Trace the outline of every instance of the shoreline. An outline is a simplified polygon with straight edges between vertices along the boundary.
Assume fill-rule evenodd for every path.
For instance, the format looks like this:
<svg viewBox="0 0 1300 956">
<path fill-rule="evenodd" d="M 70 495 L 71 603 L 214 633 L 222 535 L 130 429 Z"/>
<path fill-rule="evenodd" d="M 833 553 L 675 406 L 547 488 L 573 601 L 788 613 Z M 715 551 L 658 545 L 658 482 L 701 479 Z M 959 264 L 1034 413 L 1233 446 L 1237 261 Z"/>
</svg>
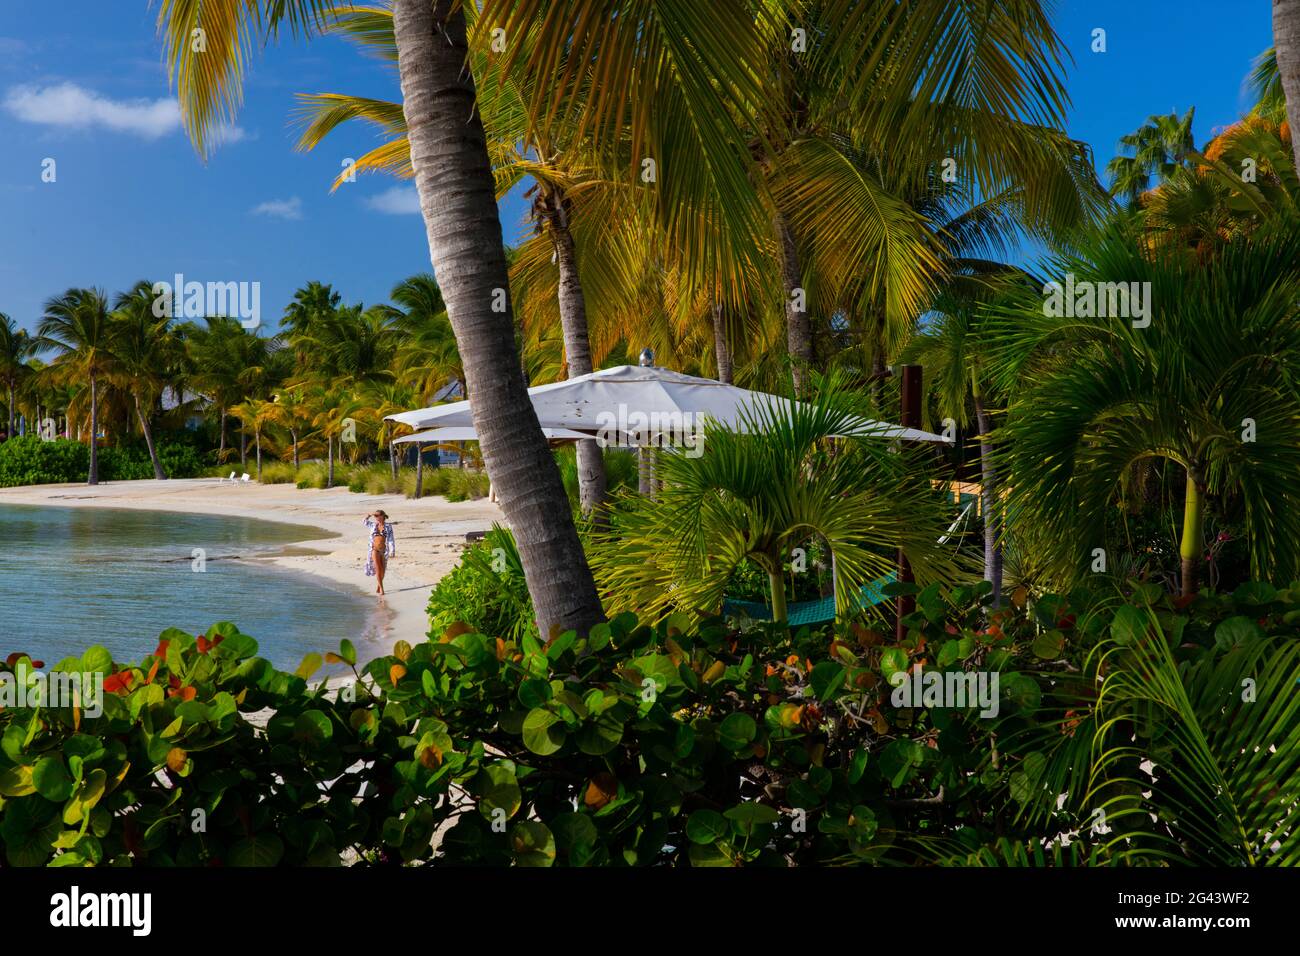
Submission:
<svg viewBox="0 0 1300 956">
<path fill-rule="evenodd" d="M 311 527 L 325 535 L 287 543 L 270 555 L 239 555 L 244 559 L 327 580 L 375 601 L 363 633 L 354 636 L 359 645 L 403 639 L 413 643 L 425 640 L 427 630 L 426 604 L 434 584 L 458 562 L 466 532 L 485 530 L 504 519 L 498 506 L 485 500 L 449 502 L 437 495 L 416 500 L 393 494 L 380 495 L 356 494 L 343 487 L 328 489 L 298 489 L 294 484 L 234 484 L 211 478 L 104 482 L 100 485 L 56 484 L 0 488 L 0 504 L 77 508 L 109 508 L 250 518 Z M 384 598 L 374 595 L 375 580 L 363 574 L 366 555 L 362 516 L 379 508 L 389 513 L 395 532 L 396 556 L 389 561 Z"/>
</svg>

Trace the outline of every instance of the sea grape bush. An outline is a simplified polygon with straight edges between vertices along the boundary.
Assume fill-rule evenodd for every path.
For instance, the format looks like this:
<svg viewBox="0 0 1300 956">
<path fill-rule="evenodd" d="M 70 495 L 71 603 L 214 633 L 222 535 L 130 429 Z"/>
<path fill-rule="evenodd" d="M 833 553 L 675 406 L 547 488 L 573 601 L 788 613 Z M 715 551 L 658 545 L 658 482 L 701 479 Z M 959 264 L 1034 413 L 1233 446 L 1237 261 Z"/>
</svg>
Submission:
<svg viewBox="0 0 1300 956">
<path fill-rule="evenodd" d="M 85 482 L 89 461 L 89 447 L 84 443 L 62 439 L 46 441 L 34 436 L 24 436 L 0 442 L 0 488 L 39 484 Z M 104 481 L 150 479 L 155 475 L 144 445 L 102 446 L 99 451 L 100 478 Z M 194 477 L 204 470 L 200 455 L 192 443 L 161 440 L 157 447 L 159 458 L 167 475 L 176 478 Z"/>
<path fill-rule="evenodd" d="M 294 675 L 272 669 L 234 624 L 219 624 L 197 637 L 170 630 L 139 666 L 115 664 L 101 647 L 55 667 L 109 673 L 104 713 L 93 720 L 70 709 L 0 709 L 0 861 L 5 865 L 776 865 L 842 863 L 1119 863 L 1139 848 L 1154 852 L 1173 825 L 1135 822 L 1167 813 L 1172 795 L 1151 784 L 1136 794 L 1125 784 L 1126 767 L 1100 766 L 1113 825 L 1105 835 L 1087 833 L 1087 788 L 1069 784 L 1071 773 L 1087 773 L 1093 735 L 1110 723 L 1098 690 L 1112 682 L 1120 699 L 1136 674 L 1157 684 L 1187 668 L 1187 694 L 1201 709 L 1180 716 L 1203 721 L 1214 744 L 1213 718 L 1225 703 L 1197 686 L 1198 675 L 1259 665 L 1265 652 L 1294 655 L 1300 588 L 1203 597 L 1179 607 L 1139 586 L 1102 598 L 1015 593 L 1005 609 L 989 609 L 987 586 L 919 592 L 906 639 L 860 626 L 791 632 L 674 617 L 650 625 L 629 614 L 544 645 L 533 635 L 483 633 L 460 622 L 359 667 L 351 644 L 324 658 L 311 654 Z M 900 677 L 920 672 L 996 673 L 999 678 L 998 716 L 979 716 L 978 706 L 899 706 L 893 693 Z M 1186 794 L 1189 779 L 1168 751 L 1179 725 L 1153 701 L 1142 701 L 1122 726 L 1138 760 L 1147 751 Z M 1267 722 L 1278 749 L 1255 748 L 1251 775 L 1270 773 L 1280 794 L 1256 814 L 1261 821 L 1295 800 L 1296 727 Z M 327 659 L 353 673 L 329 686 L 307 684 Z M 1261 692 L 1274 694 L 1284 674 L 1273 657 Z M 1224 754 L 1238 754 L 1241 736 L 1224 743 Z M 1169 846 L 1185 846 L 1188 834 L 1173 832 Z"/>
</svg>

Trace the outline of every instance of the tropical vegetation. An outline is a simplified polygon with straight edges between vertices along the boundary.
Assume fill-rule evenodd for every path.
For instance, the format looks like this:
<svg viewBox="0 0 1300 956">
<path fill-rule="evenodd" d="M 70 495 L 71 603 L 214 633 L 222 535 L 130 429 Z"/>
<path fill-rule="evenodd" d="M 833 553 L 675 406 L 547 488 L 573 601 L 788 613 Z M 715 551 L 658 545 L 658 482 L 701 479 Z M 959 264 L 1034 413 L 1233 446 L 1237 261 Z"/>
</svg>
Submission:
<svg viewBox="0 0 1300 956">
<path fill-rule="evenodd" d="M 50 299 L 30 334 L 0 315 L 0 377 L 9 411 L 0 483 L 135 476 L 123 462 L 158 479 L 195 472 L 182 447 L 220 474 L 237 462 L 265 482 L 461 498 L 496 492 L 504 519 L 431 592 L 428 636 L 362 665 L 349 641 L 286 675 L 257 657 L 256 641 L 228 622 L 195 636 L 170 630 L 138 665 L 93 649 L 54 668 L 107 676 L 104 713 L 50 707 L 39 721 L 0 709 L 0 849 L 7 864 L 240 864 L 790 865 L 808 863 L 1015 865 L 1297 865 L 1300 651 L 1300 145 L 1300 0 L 1274 2 L 1274 40 L 1249 77 L 1255 101 L 1243 117 L 1198 144 L 1193 104 L 1156 116 L 1120 140 L 1101 183 L 1090 147 L 1067 136 L 1063 49 L 1042 3 L 746 0 L 726 4 L 513 0 L 376 0 L 372 6 L 289 0 L 226 7 L 162 0 L 158 23 L 189 138 L 204 156 L 240 102 L 248 49 L 282 30 L 343 36 L 396 72 L 398 99 L 319 91 L 300 95 L 299 148 L 312 150 L 352 120 L 376 126 L 382 139 L 349 170 L 415 180 L 433 272 L 399 279 L 385 303 L 350 303 L 325 281 L 301 286 L 272 333 L 217 314 L 183 321 L 156 313 L 148 282 L 117 295 L 76 287 Z M 548 447 L 525 389 L 635 360 L 644 347 L 670 368 L 800 400 L 706 428 L 701 452 Z M 387 415 L 466 396 L 479 442 L 454 446 L 460 468 L 435 469 Z M 921 365 L 925 387 L 912 424 L 943 433 L 950 445 L 845 437 L 861 419 L 899 420 L 903 367 Z M 532 234 L 505 249 L 496 201 L 514 190 L 528 197 Z M 988 687 L 993 696 L 956 703 L 921 690 Z M 18 648 L 3 673 L 35 666 Z"/>
</svg>

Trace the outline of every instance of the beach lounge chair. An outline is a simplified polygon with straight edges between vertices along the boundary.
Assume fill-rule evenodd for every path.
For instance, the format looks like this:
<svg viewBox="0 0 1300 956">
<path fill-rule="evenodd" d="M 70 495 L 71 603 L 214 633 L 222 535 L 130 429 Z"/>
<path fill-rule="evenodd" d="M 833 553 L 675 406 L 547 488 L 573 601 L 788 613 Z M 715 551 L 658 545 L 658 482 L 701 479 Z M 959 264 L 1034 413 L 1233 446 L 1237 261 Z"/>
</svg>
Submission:
<svg viewBox="0 0 1300 956">
<path fill-rule="evenodd" d="M 247 473 L 243 473 L 240 479 L 240 483 L 250 483 L 250 475 Z"/>
<path fill-rule="evenodd" d="M 237 480 L 237 472 L 232 471 L 227 478 L 219 479 L 223 483 L 227 481 L 234 482 Z"/>
</svg>

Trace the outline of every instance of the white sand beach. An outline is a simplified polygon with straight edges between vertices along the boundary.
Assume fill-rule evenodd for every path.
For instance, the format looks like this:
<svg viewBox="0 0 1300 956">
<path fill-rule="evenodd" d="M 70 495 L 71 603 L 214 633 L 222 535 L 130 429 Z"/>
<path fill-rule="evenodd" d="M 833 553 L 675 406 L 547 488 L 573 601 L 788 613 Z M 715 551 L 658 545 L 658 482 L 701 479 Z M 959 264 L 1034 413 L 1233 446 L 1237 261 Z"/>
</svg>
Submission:
<svg viewBox="0 0 1300 956">
<path fill-rule="evenodd" d="M 76 508 L 116 508 L 246 517 L 312 526 L 338 536 L 288 546 L 284 555 L 255 558 L 286 569 L 317 575 L 358 589 L 376 602 L 376 611 L 363 640 L 390 643 L 401 638 L 414 643 L 424 639 L 427 631 L 426 603 L 433 585 L 458 562 L 467 531 L 483 531 L 504 518 L 498 506 L 486 500 L 451 503 L 439 496 L 412 500 L 399 495 L 359 495 L 345 489 L 300 489 L 290 484 L 234 484 L 213 478 L 109 482 L 100 485 L 66 484 L 0 488 L 0 504 L 52 506 Z M 363 516 L 380 508 L 389 515 L 395 532 L 396 556 L 390 562 L 385 582 L 386 596 L 374 595 L 375 581 L 364 574 L 366 544 Z"/>
</svg>

